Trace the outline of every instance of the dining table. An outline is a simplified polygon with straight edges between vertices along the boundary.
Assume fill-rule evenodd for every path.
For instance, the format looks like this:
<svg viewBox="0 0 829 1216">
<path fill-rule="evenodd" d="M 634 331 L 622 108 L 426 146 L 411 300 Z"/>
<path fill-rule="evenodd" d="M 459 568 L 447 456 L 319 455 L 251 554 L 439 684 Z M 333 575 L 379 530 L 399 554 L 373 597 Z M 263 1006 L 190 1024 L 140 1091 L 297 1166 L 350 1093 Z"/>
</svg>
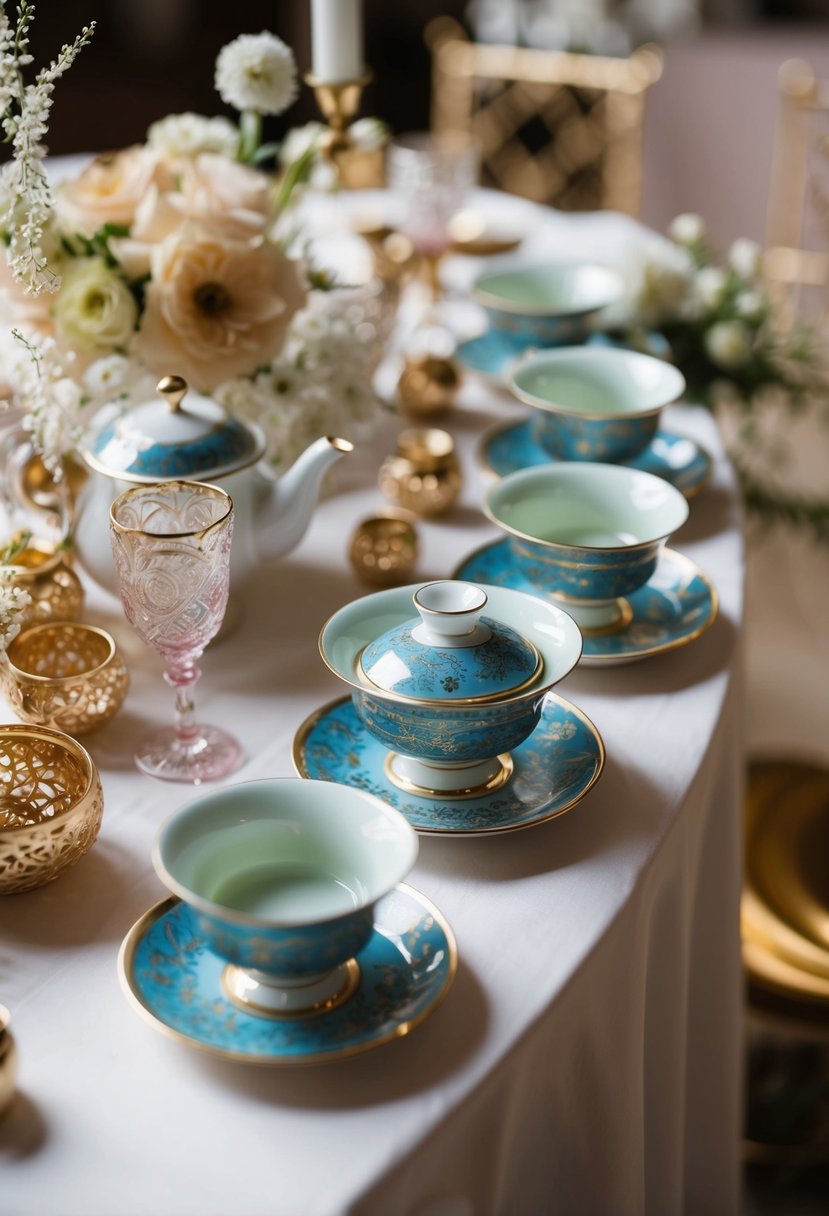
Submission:
<svg viewBox="0 0 829 1216">
<path fill-rule="evenodd" d="M 125 997 L 116 967 L 120 944 L 135 922 L 167 894 L 150 861 L 159 826 L 201 791 L 141 774 L 132 760 L 137 736 L 172 717 L 160 659 L 129 628 L 117 599 L 87 581 L 83 618 L 112 632 L 131 672 L 131 689 L 119 715 L 83 740 L 102 775 L 104 811 L 100 835 L 88 854 L 55 881 L 28 893 L 0 896 L 0 999 L 10 1009 L 20 1065 L 16 1096 L 0 1127 L 0 1212 L 5 1216 L 619 1216 L 737 1213 L 739 1202 L 743 982 L 739 938 L 743 788 L 741 673 L 743 550 L 739 491 L 713 417 L 700 406 L 685 401 L 664 411 L 663 429 L 690 438 L 711 457 L 710 476 L 690 501 L 690 516 L 670 544 L 704 571 L 717 591 L 718 611 L 711 627 L 684 646 L 611 667 L 579 664 L 555 689 L 589 718 L 604 742 L 605 760 L 599 781 L 567 813 L 513 831 L 423 834 L 408 883 L 436 906 L 454 934 L 459 962 L 453 984 L 424 1021 L 377 1049 L 303 1067 L 262 1066 L 210 1055 L 149 1025 Z M 196 705 L 206 721 L 231 728 L 244 747 L 244 764 L 225 784 L 293 776 L 293 741 L 308 716 L 348 692 L 319 657 L 319 630 L 339 607 L 370 591 L 349 562 L 349 541 L 360 522 L 387 506 L 376 471 L 410 417 L 389 410 L 336 466 L 300 543 L 289 555 L 259 568 L 234 607 L 237 620 L 204 654 Z M 450 577 L 468 555 L 500 535 L 481 509 L 492 476 L 481 456 L 487 431 L 526 412 L 498 377 L 466 371 L 452 408 L 428 421 L 453 435 L 464 479 L 460 498 L 445 515 L 416 519 L 419 548 L 412 584 Z M 483 191 L 475 204 L 519 227 L 524 240 L 509 258 L 530 261 L 559 257 L 615 263 L 652 235 L 633 219 L 616 213 L 565 214 Z M 459 255 L 444 263 L 445 308 L 465 333 L 483 322 L 467 291 L 486 259 Z M 393 401 L 403 339 L 396 340 L 378 373 L 379 389 Z M 17 720 L 1 700 L 0 718 Z"/>
</svg>

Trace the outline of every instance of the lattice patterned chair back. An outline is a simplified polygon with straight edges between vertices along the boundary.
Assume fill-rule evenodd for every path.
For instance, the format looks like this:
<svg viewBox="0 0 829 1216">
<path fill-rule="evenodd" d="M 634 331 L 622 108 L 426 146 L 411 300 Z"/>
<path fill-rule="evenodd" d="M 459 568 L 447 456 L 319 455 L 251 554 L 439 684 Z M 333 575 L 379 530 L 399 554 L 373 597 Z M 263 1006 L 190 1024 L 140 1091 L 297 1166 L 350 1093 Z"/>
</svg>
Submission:
<svg viewBox="0 0 829 1216">
<path fill-rule="evenodd" d="M 632 215 L 639 214 L 642 185 L 642 148 L 646 90 L 662 75 L 662 54 L 655 46 L 642 47 L 626 59 L 469 42 L 452 19 L 440 18 L 427 27 L 426 37 L 432 56 L 432 127 L 436 132 L 455 131 L 476 136 L 481 149 L 483 183 L 565 210 L 615 209 Z"/>
<path fill-rule="evenodd" d="M 778 73 L 779 98 L 769 199 L 764 273 L 777 298 L 783 322 L 789 321 L 800 312 L 816 322 L 829 318 L 829 82 L 818 82 L 811 66 L 803 60 L 787 60 Z"/>
</svg>

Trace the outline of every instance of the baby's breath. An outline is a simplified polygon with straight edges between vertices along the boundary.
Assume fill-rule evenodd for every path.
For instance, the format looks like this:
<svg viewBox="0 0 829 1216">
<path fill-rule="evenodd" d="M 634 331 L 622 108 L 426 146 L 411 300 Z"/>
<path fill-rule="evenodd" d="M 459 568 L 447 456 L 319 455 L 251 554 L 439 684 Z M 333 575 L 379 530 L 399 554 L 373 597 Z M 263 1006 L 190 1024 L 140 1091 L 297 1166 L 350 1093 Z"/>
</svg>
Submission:
<svg viewBox="0 0 829 1216">
<path fill-rule="evenodd" d="M 11 581 L 11 572 L 7 570 L 0 570 L 0 654 L 4 652 L 20 631 L 23 613 L 25 609 L 31 602 L 31 596 L 27 591 L 14 585 Z"/>
<path fill-rule="evenodd" d="M 35 12 L 34 6 L 22 0 L 17 9 L 17 22 L 14 28 L 10 25 L 4 3 L 0 9 L 0 110 L 4 141 L 12 144 L 13 156 L 0 173 L 0 226 L 9 242 L 8 259 L 14 278 L 34 294 L 59 287 L 59 279 L 49 265 L 43 246 L 53 203 L 53 196 L 42 161 L 55 82 L 72 64 L 80 51 L 92 38 L 94 22 L 84 28 L 74 41 L 63 46 L 57 58 L 37 73 L 33 84 L 25 84 L 23 69 L 33 62 L 29 49 L 29 31 Z"/>
</svg>

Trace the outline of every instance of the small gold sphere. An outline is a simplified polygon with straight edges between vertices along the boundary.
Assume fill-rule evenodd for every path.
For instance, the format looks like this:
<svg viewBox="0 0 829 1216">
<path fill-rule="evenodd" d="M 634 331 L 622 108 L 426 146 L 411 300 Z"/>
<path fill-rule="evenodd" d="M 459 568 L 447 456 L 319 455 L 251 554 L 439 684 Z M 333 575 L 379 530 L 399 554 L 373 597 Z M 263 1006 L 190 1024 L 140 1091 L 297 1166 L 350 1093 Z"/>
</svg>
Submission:
<svg viewBox="0 0 829 1216">
<path fill-rule="evenodd" d="M 442 412 L 451 407 L 461 383 L 461 375 L 453 358 L 429 354 L 408 357 L 398 383 L 398 391 L 401 403 L 406 413 L 413 417 L 423 417 Z"/>
<path fill-rule="evenodd" d="M 362 582 L 374 587 L 390 587 L 410 581 L 418 556 L 418 539 L 414 523 L 404 514 L 387 511 L 365 519 L 355 529 L 349 548 L 349 558 L 354 572 Z"/>
<path fill-rule="evenodd" d="M 380 468 L 378 480 L 381 491 L 396 504 L 423 517 L 435 516 L 445 513 L 456 503 L 462 487 L 463 478 L 451 435 L 446 431 L 435 428 L 410 428 L 401 432 L 398 437 L 396 453 L 388 457 Z"/>
</svg>

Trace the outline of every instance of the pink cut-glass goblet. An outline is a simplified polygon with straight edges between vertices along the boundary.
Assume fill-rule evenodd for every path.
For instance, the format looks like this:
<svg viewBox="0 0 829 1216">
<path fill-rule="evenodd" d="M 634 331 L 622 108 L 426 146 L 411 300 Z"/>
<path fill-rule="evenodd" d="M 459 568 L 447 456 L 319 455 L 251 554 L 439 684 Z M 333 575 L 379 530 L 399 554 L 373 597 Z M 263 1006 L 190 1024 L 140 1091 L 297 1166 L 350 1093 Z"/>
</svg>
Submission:
<svg viewBox="0 0 829 1216">
<path fill-rule="evenodd" d="M 228 598 L 230 549 L 233 525 L 233 504 L 228 494 L 214 486 L 184 480 L 139 485 L 119 495 L 110 508 L 110 535 L 120 594 L 126 616 L 140 637 L 160 653 L 166 665 L 164 678 L 175 691 L 176 725 L 155 731 L 145 739 L 134 756 L 140 769 L 162 779 L 197 784 L 222 777 L 237 769 L 244 755 L 236 738 L 219 728 L 195 722 L 192 691 L 201 673 L 195 663 L 221 626 Z"/>
</svg>

